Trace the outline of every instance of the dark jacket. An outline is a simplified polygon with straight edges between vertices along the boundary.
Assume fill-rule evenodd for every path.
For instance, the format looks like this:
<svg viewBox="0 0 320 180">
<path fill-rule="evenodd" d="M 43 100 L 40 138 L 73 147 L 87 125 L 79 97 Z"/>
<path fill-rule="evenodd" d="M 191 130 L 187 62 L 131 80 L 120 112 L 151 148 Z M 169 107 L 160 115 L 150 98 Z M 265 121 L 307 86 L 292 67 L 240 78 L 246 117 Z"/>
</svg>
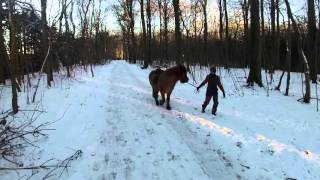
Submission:
<svg viewBox="0 0 320 180">
<path fill-rule="evenodd" d="M 218 87 L 220 88 L 224 95 L 224 89 L 221 83 L 220 78 L 218 75 L 212 74 L 208 74 L 210 75 L 207 75 L 205 80 L 200 84 L 199 88 L 200 88 L 206 84 L 207 82 L 208 84 L 206 94 L 206 96 L 213 96 L 218 94 Z"/>
</svg>

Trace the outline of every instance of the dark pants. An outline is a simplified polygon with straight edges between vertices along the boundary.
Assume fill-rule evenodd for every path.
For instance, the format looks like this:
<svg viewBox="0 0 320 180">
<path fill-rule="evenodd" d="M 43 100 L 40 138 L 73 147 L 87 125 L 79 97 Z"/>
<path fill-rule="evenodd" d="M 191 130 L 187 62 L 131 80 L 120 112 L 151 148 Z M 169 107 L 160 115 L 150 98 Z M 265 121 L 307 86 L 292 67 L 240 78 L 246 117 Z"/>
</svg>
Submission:
<svg viewBox="0 0 320 180">
<path fill-rule="evenodd" d="M 203 112 L 207 106 L 210 102 L 211 97 L 212 98 L 214 103 L 212 109 L 212 113 L 213 113 L 215 114 L 217 110 L 218 104 L 218 94 L 213 94 L 215 95 L 206 95 L 205 101 L 204 102 L 202 106 Z"/>
</svg>

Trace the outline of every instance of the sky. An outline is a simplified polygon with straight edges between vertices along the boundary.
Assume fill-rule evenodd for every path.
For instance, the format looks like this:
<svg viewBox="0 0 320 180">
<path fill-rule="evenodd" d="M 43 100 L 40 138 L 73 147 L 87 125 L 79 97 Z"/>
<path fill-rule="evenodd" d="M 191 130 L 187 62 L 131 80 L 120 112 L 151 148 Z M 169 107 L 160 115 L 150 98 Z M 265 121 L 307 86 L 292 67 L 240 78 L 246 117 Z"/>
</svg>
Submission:
<svg viewBox="0 0 320 180">
<path fill-rule="evenodd" d="M 105 24 L 108 30 L 114 31 L 118 31 L 119 29 L 116 18 L 113 11 L 112 10 L 112 6 L 116 4 L 118 0 L 102 0 L 102 10 L 103 24 Z M 48 0 L 47 8 L 47 12 L 48 20 L 50 23 L 54 17 L 58 14 L 59 6 L 58 0 Z M 296 14 L 301 14 L 305 13 L 304 10 L 301 10 L 304 5 L 306 4 L 306 0 L 289 0 L 290 4 L 291 2 L 291 7 L 295 15 Z M 217 17 L 217 0 L 208 0 L 208 13 L 209 17 L 213 17 L 215 13 Z M 40 0 L 29 0 L 31 3 L 35 5 L 36 9 L 40 9 Z M 74 10 L 75 18 L 78 13 L 77 10 Z M 140 21 L 139 23 L 138 21 L 136 26 L 140 26 Z M 189 1 L 187 0 L 180 0 L 181 2 L 184 1 Z M 137 15 L 137 19 L 139 20 L 139 15 Z M 137 8 L 138 6 L 138 2 L 136 2 L 137 4 Z M 234 1 L 236 0 L 231 0 Z M 229 11 L 231 10 L 230 8 Z"/>
</svg>

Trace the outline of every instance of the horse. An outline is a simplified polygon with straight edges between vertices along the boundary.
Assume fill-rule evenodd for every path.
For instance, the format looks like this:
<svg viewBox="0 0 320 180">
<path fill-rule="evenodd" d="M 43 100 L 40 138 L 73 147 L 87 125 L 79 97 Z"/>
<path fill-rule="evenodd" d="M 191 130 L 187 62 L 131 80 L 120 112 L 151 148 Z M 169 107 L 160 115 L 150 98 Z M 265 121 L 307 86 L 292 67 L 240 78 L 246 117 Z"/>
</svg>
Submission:
<svg viewBox="0 0 320 180">
<path fill-rule="evenodd" d="M 164 71 L 160 69 L 159 68 L 150 72 L 149 77 L 149 81 L 152 87 L 153 92 L 152 93 L 155 100 L 157 107 L 158 105 L 162 105 L 166 102 L 167 102 L 166 107 L 166 109 L 171 110 L 170 101 L 170 96 L 174 88 L 177 81 L 179 81 L 182 83 L 186 83 L 188 82 L 187 71 L 186 67 L 184 65 L 178 64 L 180 65 L 175 66 Z M 162 99 L 159 104 L 158 98 L 158 94 L 160 90 L 160 92 L 162 97 Z M 166 95 L 166 100 L 165 97 L 165 93 Z"/>
</svg>

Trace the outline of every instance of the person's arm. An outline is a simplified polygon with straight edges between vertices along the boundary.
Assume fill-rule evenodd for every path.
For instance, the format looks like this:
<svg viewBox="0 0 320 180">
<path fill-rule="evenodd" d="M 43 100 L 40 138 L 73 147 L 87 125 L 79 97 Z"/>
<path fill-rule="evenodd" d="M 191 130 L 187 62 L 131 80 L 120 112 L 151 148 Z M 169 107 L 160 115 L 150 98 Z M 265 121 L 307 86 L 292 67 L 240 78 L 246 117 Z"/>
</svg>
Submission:
<svg viewBox="0 0 320 180">
<path fill-rule="evenodd" d="M 198 90 L 208 82 L 209 78 L 209 76 L 207 76 L 203 82 L 197 87 L 197 91 Z"/>
<path fill-rule="evenodd" d="M 224 98 L 225 96 L 225 92 L 220 80 L 220 76 L 219 79 L 218 86 L 221 91 L 222 91 L 223 95 Z"/>
</svg>

